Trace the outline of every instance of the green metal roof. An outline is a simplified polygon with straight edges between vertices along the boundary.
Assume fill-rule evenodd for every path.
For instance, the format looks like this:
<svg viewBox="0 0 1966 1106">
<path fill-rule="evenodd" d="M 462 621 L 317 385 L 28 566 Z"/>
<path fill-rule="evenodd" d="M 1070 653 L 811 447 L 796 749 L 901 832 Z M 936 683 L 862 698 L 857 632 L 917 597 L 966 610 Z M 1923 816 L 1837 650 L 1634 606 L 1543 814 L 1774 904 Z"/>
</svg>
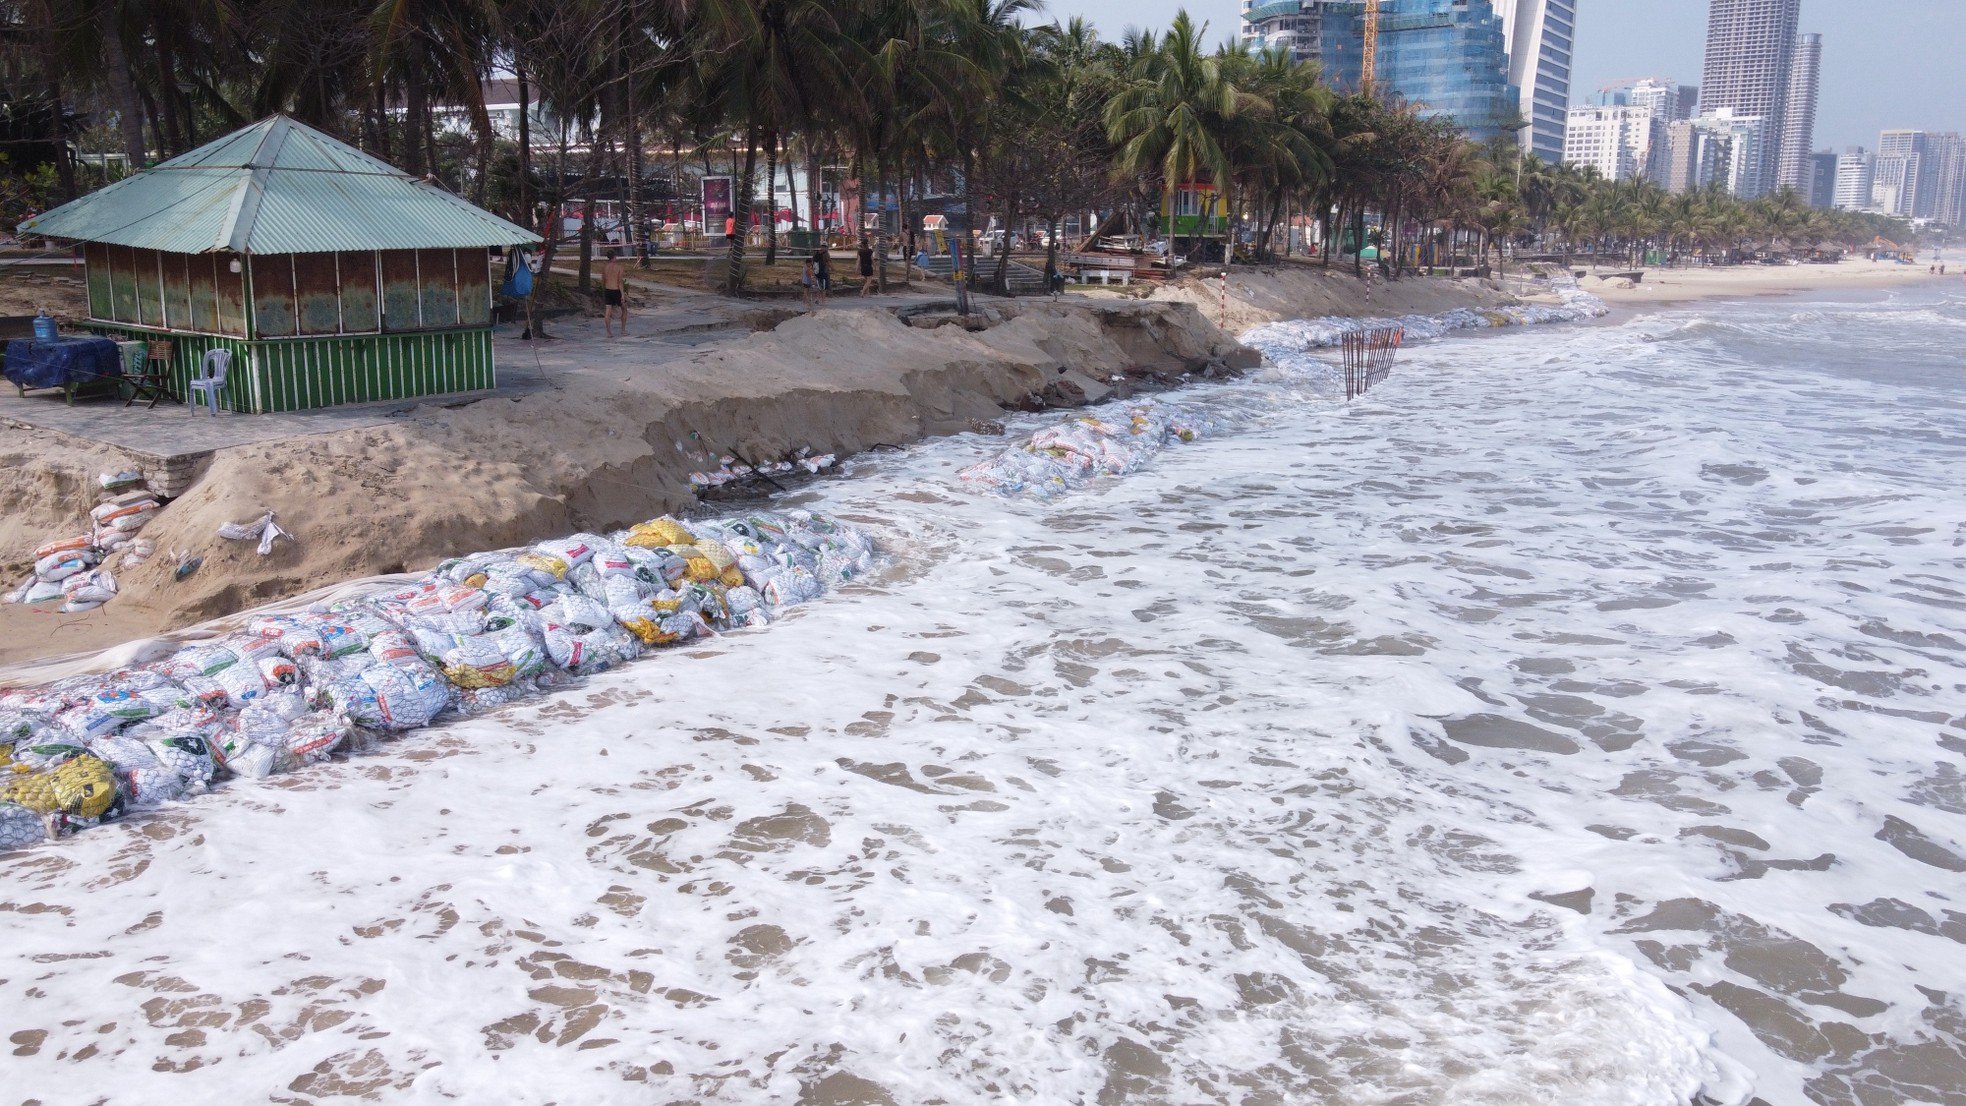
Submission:
<svg viewBox="0 0 1966 1106">
<path fill-rule="evenodd" d="M 419 248 L 471 248 L 536 243 L 539 237 L 287 116 L 271 117 L 21 223 L 22 233 L 183 253 L 229 251 L 253 255 Z"/>
</svg>

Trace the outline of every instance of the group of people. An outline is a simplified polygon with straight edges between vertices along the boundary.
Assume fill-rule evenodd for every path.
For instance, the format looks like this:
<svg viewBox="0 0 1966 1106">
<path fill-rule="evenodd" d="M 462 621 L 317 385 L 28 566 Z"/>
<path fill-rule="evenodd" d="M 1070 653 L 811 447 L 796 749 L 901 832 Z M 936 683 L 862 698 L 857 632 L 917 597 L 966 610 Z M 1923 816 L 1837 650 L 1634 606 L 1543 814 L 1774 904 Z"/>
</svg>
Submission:
<svg viewBox="0 0 1966 1106">
<path fill-rule="evenodd" d="M 808 309 L 825 302 L 832 288 L 831 259 L 829 251 L 824 246 L 814 249 L 804 261 L 800 283 L 803 302 Z M 864 297 L 875 293 L 877 282 L 875 264 L 875 251 L 869 239 L 862 235 L 856 253 L 857 268 L 860 281 L 859 296 Z"/>
</svg>

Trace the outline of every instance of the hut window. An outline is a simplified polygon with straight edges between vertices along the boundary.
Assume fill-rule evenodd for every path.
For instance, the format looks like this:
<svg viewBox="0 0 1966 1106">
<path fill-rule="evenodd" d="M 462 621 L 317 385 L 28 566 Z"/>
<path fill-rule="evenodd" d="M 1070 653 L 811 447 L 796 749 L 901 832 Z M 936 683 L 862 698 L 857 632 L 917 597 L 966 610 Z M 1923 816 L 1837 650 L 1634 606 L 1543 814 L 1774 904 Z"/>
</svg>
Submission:
<svg viewBox="0 0 1966 1106">
<path fill-rule="evenodd" d="M 422 325 L 417 272 L 417 252 L 410 250 L 381 251 L 380 259 L 381 269 L 383 330 L 402 331 L 419 329 Z"/>
<path fill-rule="evenodd" d="M 90 316 L 95 319 L 113 321 L 115 317 L 110 280 L 109 247 L 100 243 L 88 243 L 84 249 Z"/>
<path fill-rule="evenodd" d="M 245 272 L 233 272 L 230 264 L 236 254 L 211 254 L 215 284 L 218 332 L 242 337 L 246 336 L 246 320 L 247 314 Z"/>
<path fill-rule="evenodd" d="M 374 333 L 381 329 L 378 313 L 377 288 L 378 276 L 377 255 L 372 252 L 339 254 L 337 258 L 340 275 L 341 321 L 342 333 Z"/>
<path fill-rule="evenodd" d="M 188 255 L 175 253 L 160 253 L 164 299 L 164 325 L 175 330 L 194 329 L 194 317 L 191 306 L 192 297 L 189 273 L 195 262 L 203 262 Z"/>
<path fill-rule="evenodd" d="M 110 245 L 108 249 L 108 263 L 113 319 L 120 322 L 133 323 L 138 321 L 136 265 L 135 250 L 129 247 Z"/>
<path fill-rule="evenodd" d="M 456 251 L 448 249 L 427 249 L 417 251 L 423 327 L 430 329 L 455 327 L 459 324 L 456 260 Z"/>
<path fill-rule="evenodd" d="M 292 255 L 266 255 L 251 259 L 251 286 L 255 338 L 289 336 L 296 334 L 294 264 Z"/>
<path fill-rule="evenodd" d="M 465 326 L 488 326 L 490 319 L 490 255 L 486 249 L 461 249 L 456 252 L 456 266 L 458 277 L 458 293 L 459 323 Z"/>
<path fill-rule="evenodd" d="M 134 274 L 137 290 L 138 321 L 145 326 L 162 328 L 165 324 L 163 305 L 163 283 L 161 267 L 161 254 L 152 250 L 135 250 L 134 255 Z"/>
<path fill-rule="evenodd" d="M 194 255 L 187 258 L 190 304 L 188 321 L 178 324 L 183 328 L 202 333 L 218 333 L 221 328 L 218 312 L 218 296 L 213 267 L 220 263 L 214 255 Z"/>
<path fill-rule="evenodd" d="M 299 332 L 306 335 L 336 334 L 342 330 L 342 309 L 337 255 L 330 253 L 307 253 L 292 256 Z"/>
</svg>

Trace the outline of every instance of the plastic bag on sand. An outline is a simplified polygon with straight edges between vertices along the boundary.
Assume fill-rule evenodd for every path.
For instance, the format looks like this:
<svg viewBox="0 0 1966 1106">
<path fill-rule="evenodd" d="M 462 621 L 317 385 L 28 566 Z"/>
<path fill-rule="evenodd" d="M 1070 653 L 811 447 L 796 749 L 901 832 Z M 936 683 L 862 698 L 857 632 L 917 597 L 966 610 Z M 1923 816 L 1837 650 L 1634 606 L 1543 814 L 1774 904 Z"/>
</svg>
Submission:
<svg viewBox="0 0 1966 1106">
<path fill-rule="evenodd" d="M 130 469 L 113 472 L 105 472 L 98 475 L 98 486 L 105 491 L 116 492 L 133 487 L 143 482 L 142 470 Z"/>
<path fill-rule="evenodd" d="M 294 540 L 292 535 L 276 524 L 274 512 L 269 512 L 255 522 L 243 524 L 222 523 L 217 532 L 219 537 L 228 540 L 257 540 L 257 553 L 262 556 L 269 555 L 276 540 L 280 538 Z"/>
</svg>

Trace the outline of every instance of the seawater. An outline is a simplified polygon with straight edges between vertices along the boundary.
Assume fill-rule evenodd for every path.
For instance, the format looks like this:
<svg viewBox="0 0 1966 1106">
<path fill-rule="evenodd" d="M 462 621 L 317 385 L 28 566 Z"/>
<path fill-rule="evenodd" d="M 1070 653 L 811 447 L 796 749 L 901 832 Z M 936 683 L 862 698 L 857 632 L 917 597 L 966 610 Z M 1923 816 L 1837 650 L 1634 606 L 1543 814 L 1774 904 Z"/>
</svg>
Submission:
<svg viewBox="0 0 1966 1106">
<path fill-rule="evenodd" d="M 1519 329 L 1405 349 L 1388 383 L 1346 406 L 1327 356 L 1274 347 L 1276 365 L 1252 379 L 1171 396 L 1237 429 L 1163 451 L 1147 469 L 1040 502 L 974 493 L 953 475 L 1004 443 L 968 435 L 862 464 L 801 500 L 872 527 L 894 555 L 887 571 L 759 636 L 739 634 L 598 677 L 572 693 L 416 734 L 375 755 L 214 796 L 0 860 L 0 1018 L 7 1088 L 38 1101 L 287 1100 L 891 1103 L 1966 1103 L 1966 771 L 1965 296 L 1925 291 L 1876 301 L 1705 305 L 1596 326 Z"/>
</svg>

